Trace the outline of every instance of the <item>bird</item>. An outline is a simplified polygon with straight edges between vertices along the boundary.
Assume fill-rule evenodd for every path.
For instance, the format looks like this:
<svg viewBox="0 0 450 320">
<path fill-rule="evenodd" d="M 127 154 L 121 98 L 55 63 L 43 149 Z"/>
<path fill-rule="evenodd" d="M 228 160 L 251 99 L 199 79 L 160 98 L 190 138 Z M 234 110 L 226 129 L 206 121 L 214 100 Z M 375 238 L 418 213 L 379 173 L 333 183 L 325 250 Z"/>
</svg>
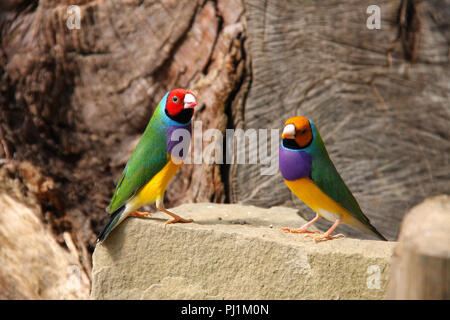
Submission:
<svg viewBox="0 0 450 320">
<path fill-rule="evenodd" d="M 190 219 L 185 219 L 164 208 L 164 193 L 169 182 L 183 163 L 188 151 L 180 147 L 181 143 L 190 147 L 191 121 L 197 101 L 193 93 L 184 89 L 176 89 L 166 93 L 157 106 L 145 130 L 130 157 L 117 184 L 111 200 L 106 210 L 110 214 L 110 218 L 98 236 L 97 243 L 104 241 L 115 227 L 117 227 L 128 215 L 141 216 L 147 216 L 152 213 L 136 211 L 144 205 L 156 204 L 158 210 L 171 216 L 173 220 L 168 220 L 165 225 L 173 223 L 188 223 L 194 221 Z M 177 129 L 183 130 L 177 132 L 178 140 L 173 138 Z"/>
<path fill-rule="evenodd" d="M 317 214 L 314 218 L 298 229 L 281 228 L 285 231 L 295 233 L 308 233 L 307 237 L 318 241 L 335 239 L 343 236 L 342 234 L 330 235 L 340 223 L 344 223 L 377 237 L 384 241 L 388 241 L 370 222 L 361 209 L 357 201 L 341 177 L 330 158 L 317 127 L 312 121 L 305 117 L 296 116 L 288 119 L 285 123 L 281 138 L 281 145 L 279 151 L 279 168 L 282 176 L 287 186 L 293 193 Z M 311 231 L 307 229 L 322 217 L 334 223 L 324 234 L 317 234 L 318 231 Z"/>
</svg>

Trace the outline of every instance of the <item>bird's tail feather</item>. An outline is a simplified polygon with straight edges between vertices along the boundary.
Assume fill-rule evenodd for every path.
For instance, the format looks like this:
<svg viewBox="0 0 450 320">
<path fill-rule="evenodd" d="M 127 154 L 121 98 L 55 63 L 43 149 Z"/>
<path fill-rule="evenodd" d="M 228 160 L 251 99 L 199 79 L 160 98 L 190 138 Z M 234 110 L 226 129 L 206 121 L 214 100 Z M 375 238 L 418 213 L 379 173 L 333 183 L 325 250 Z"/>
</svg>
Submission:
<svg viewBox="0 0 450 320">
<path fill-rule="evenodd" d="M 113 229 L 117 226 L 121 219 L 123 213 L 124 213 L 126 207 L 125 205 L 119 208 L 111 214 L 110 219 L 105 226 L 98 236 L 97 240 L 97 244 L 99 242 L 103 242 L 108 236 Z"/>
<path fill-rule="evenodd" d="M 349 224 L 359 229 L 364 232 L 371 234 L 384 241 L 388 241 L 375 227 L 370 224 L 370 222 L 364 223 L 356 219 L 352 219 L 349 221 Z"/>
<path fill-rule="evenodd" d="M 381 240 L 385 241 L 389 241 L 378 231 L 377 230 L 377 229 L 371 225 L 370 224 L 369 230 L 370 228 L 371 233 L 376 236 Z"/>
</svg>

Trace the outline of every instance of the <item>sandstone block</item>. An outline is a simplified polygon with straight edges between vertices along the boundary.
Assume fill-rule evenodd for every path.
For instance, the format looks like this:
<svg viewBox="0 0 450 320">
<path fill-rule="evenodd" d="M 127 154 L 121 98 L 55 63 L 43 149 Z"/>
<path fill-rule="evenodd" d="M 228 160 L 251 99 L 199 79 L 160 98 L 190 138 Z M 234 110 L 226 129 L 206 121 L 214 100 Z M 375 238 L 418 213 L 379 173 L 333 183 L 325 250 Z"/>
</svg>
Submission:
<svg viewBox="0 0 450 320">
<path fill-rule="evenodd" d="M 264 209 L 250 206 L 202 203 L 183 205 L 172 210 L 181 216 L 194 219 L 195 223 L 168 225 L 164 231 L 165 215 L 155 214 L 148 218 L 127 218 L 110 236 L 103 244 L 97 246 L 93 256 L 93 281 L 91 298 L 96 299 L 381 299 L 385 297 L 388 271 L 391 257 L 395 243 L 345 238 L 316 243 L 302 235 L 286 233 L 279 228 L 284 226 L 299 227 L 305 222 L 294 209 L 279 207 Z"/>
</svg>

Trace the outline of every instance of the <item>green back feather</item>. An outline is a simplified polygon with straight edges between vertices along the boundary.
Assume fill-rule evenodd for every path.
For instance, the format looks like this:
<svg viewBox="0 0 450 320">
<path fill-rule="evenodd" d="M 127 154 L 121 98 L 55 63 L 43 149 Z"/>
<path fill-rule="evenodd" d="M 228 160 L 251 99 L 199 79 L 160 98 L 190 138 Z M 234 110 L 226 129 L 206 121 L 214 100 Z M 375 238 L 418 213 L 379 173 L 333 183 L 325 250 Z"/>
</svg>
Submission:
<svg viewBox="0 0 450 320">
<path fill-rule="evenodd" d="M 166 129 L 170 126 L 172 121 L 166 116 L 164 111 L 167 95 L 159 103 L 141 138 L 133 152 L 117 184 L 115 192 L 107 209 L 110 214 L 114 212 L 126 203 L 130 199 L 162 169 L 168 163 L 168 159 L 166 148 Z"/>
<path fill-rule="evenodd" d="M 341 177 L 330 158 L 318 130 L 314 124 L 310 121 L 313 134 L 313 142 L 305 149 L 312 155 L 312 168 L 311 177 L 314 183 L 324 192 L 356 218 L 364 224 L 371 227 L 369 220 L 362 211 L 358 203 Z"/>
</svg>

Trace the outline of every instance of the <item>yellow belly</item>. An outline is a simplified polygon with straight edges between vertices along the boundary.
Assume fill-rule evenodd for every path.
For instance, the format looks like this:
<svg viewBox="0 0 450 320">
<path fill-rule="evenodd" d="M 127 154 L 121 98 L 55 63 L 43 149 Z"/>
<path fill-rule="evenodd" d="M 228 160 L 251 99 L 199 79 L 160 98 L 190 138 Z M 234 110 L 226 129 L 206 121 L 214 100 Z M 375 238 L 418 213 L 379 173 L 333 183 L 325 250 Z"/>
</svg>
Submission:
<svg viewBox="0 0 450 320">
<path fill-rule="evenodd" d="M 346 220 L 350 215 L 346 209 L 341 206 L 314 184 L 314 182 L 308 178 L 303 178 L 293 181 L 289 181 L 285 180 L 285 182 L 289 188 L 293 193 L 313 210 L 320 215 L 327 219 L 332 221 L 336 219 L 341 216 Z"/>
<path fill-rule="evenodd" d="M 180 161 L 173 162 L 170 155 L 168 155 L 169 160 L 165 167 L 152 178 L 140 191 L 132 200 L 130 203 L 132 208 L 135 210 L 141 206 L 151 204 L 164 197 L 164 193 L 167 186 L 169 182 L 175 174 L 182 164 L 182 162 Z"/>
</svg>

